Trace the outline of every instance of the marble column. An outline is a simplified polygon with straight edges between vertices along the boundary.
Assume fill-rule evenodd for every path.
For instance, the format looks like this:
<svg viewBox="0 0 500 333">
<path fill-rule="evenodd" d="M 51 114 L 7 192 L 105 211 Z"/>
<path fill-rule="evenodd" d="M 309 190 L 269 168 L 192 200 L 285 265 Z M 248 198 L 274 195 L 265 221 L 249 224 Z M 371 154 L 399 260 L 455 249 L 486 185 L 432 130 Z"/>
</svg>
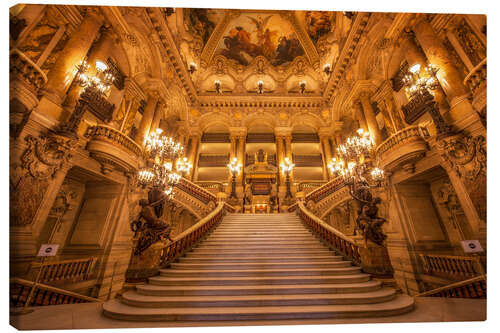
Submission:
<svg viewBox="0 0 500 333">
<path fill-rule="evenodd" d="M 368 131 L 368 127 L 366 121 L 362 106 L 360 102 L 354 102 L 353 105 L 355 118 L 359 123 L 359 127 L 363 129 L 364 131 Z"/>
<path fill-rule="evenodd" d="M 240 184 L 244 187 L 245 184 L 243 183 L 244 179 L 245 158 L 246 135 L 240 133 L 237 138 L 238 138 L 238 142 L 237 155 L 238 160 L 242 165 L 242 169 L 237 179 L 239 184 Z"/>
<path fill-rule="evenodd" d="M 198 170 L 198 160 L 199 152 L 201 145 L 201 134 L 196 132 L 191 135 L 192 144 L 191 142 L 191 150 L 188 158 L 191 163 L 192 163 L 193 167 L 191 175 L 191 181 L 193 181 L 197 180 Z"/>
<path fill-rule="evenodd" d="M 103 19 L 97 10 L 88 10 L 86 16 L 78 27 L 69 39 L 64 48 L 60 53 L 54 65 L 47 75 L 48 81 L 44 89 L 44 95 L 56 104 L 61 105 L 64 99 L 66 93 L 75 75 L 75 66 L 79 64 L 85 58 L 97 35 L 102 24 Z"/>
<path fill-rule="evenodd" d="M 106 63 L 107 58 L 110 54 L 113 43 L 113 33 L 110 29 L 106 28 L 100 28 L 100 35 L 98 39 L 94 44 L 89 53 L 87 59 L 87 61 L 90 66 L 88 73 L 89 75 L 93 76 L 97 73 L 95 65 L 97 60 Z M 72 112 L 78 100 L 80 94 L 82 90 L 82 88 L 75 84 L 72 84 L 69 89 L 63 104 L 65 109 L 70 112 Z"/>
<path fill-rule="evenodd" d="M 428 59 L 430 63 L 440 69 L 436 75 L 450 103 L 450 118 L 454 123 L 470 116 L 476 116 L 471 121 L 480 121 L 478 115 L 473 111 L 472 106 L 467 97 L 469 92 L 463 82 L 463 79 L 458 69 L 453 64 L 450 54 L 437 35 L 428 21 L 422 18 L 414 25 L 413 30 L 417 39 Z"/>
<path fill-rule="evenodd" d="M 420 65 L 422 70 L 428 63 L 425 53 L 424 55 L 421 49 L 417 46 L 414 33 L 410 32 L 406 32 L 403 34 L 403 38 L 401 42 L 401 47 L 404 51 L 404 54 L 410 68 L 418 63 Z M 446 113 L 449 108 L 448 104 L 445 98 L 444 93 L 441 87 L 438 87 L 433 93 L 436 101 L 442 114 Z"/>
<path fill-rule="evenodd" d="M 276 140 L 277 164 L 279 170 L 280 166 L 284 161 L 285 154 L 284 151 L 284 137 L 282 136 L 276 136 Z M 284 184 L 285 180 L 284 176 L 281 172 L 277 172 L 279 173 L 279 182 L 281 186 Z"/>
<path fill-rule="evenodd" d="M 326 128 L 324 129 L 322 128 L 319 130 L 320 142 L 322 150 L 323 160 L 323 176 L 324 180 L 329 180 L 331 177 L 331 175 L 328 168 L 328 164 L 331 162 L 332 158 L 332 153 L 330 144 L 329 140 L 331 136 L 331 130 L 330 128 Z"/>
<path fill-rule="evenodd" d="M 375 114 L 370 102 L 369 95 L 367 92 L 362 92 L 359 97 L 363 108 L 363 112 L 365 117 L 367 126 L 376 147 L 382 142 L 382 134 L 378 125 Z"/>
<path fill-rule="evenodd" d="M 137 132 L 136 141 L 140 146 L 144 146 L 144 141 L 149 133 L 155 112 L 159 99 L 159 95 L 156 93 L 152 93 L 149 97 L 147 101 L 145 109 Z"/>
<path fill-rule="evenodd" d="M 158 127 L 159 129 L 160 122 L 162 118 L 164 111 L 164 105 L 160 100 L 157 104 L 154 114 L 151 124 L 150 129 L 150 131 L 155 131 Z"/>
</svg>

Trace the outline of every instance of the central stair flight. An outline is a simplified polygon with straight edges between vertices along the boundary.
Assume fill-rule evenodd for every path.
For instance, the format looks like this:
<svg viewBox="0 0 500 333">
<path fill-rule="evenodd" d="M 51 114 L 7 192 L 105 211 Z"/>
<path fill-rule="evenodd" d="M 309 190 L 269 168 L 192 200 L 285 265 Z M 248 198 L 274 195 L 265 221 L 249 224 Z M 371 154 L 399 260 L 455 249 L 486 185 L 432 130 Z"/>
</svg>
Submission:
<svg viewBox="0 0 500 333">
<path fill-rule="evenodd" d="M 210 235 L 190 252 L 168 268 L 159 270 L 161 275 L 149 278 L 149 283 L 137 286 L 136 290 L 125 292 L 120 300 L 116 299 L 104 304 L 103 309 L 106 316 L 116 319 L 134 321 L 174 321 L 178 322 L 323 319 L 353 318 L 391 316 L 412 311 L 414 304 L 413 298 L 396 293 L 394 289 L 382 287 L 381 281 L 372 280 L 370 275 L 324 246 L 301 222 L 295 214 L 228 214 Z"/>
</svg>

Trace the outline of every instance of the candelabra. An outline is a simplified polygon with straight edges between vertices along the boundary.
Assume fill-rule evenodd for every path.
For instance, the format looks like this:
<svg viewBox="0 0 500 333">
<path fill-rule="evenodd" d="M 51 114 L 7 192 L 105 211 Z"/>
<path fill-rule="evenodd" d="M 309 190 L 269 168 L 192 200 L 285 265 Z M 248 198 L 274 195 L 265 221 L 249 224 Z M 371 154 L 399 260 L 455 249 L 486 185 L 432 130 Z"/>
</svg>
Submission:
<svg viewBox="0 0 500 333">
<path fill-rule="evenodd" d="M 283 162 L 280 165 L 281 170 L 285 175 L 286 192 L 285 197 L 285 202 L 290 202 L 292 198 L 291 190 L 290 185 L 290 175 L 294 168 L 295 164 L 292 163 L 288 157 L 285 157 Z"/>
<path fill-rule="evenodd" d="M 98 91 L 101 95 L 106 95 L 109 90 L 115 79 L 113 74 L 105 63 L 101 61 L 96 61 L 95 66 L 95 76 L 90 73 L 92 70 L 90 64 L 88 64 L 87 60 L 84 60 L 76 66 L 75 83 L 85 89 L 89 88 Z"/>
<path fill-rule="evenodd" d="M 447 125 L 439 110 L 439 108 L 431 92 L 436 91 L 439 87 L 439 82 L 436 76 L 439 70 L 439 69 L 431 64 L 429 64 L 422 69 L 420 64 L 415 64 L 409 69 L 407 74 L 403 77 L 403 83 L 406 87 L 406 91 L 410 99 L 410 102 L 402 107 L 404 113 L 413 113 L 416 115 L 420 113 L 414 110 L 421 110 L 429 113 L 437 130 L 438 136 L 442 136 L 451 132 L 451 127 Z"/>
<path fill-rule="evenodd" d="M 241 167 L 241 163 L 238 162 L 236 157 L 234 157 L 228 165 L 227 165 L 232 176 L 232 180 L 231 189 L 230 199 L 237 199 L 236 192 L 236 176 L 240 173 Z"/>
<path fill-rule="evenodd" d="M 366 240 L 370 240 L 375 243 L 381 245 L 386 237 L 381 230 L 381 226 L 386 220 L 377 216 L 378 210 L 377 206 L 380 202 L 380 197 L 373 198 L 371 192 L 370 188 L 376 187 L 380 187 L 384 176 L 384 171 L 379 168 L 374 166 L 374 162 L 372 157 L 373 141 L 368 133 L 359 128 L 357 135 L 347 138 L 345 143 L 340 145 L 337 149 L 338 157 L 334 157 L 328 167 L 332 173 L 342 176 L 344 182 L 349 188 L 350 195 L 357 202 L 358 206 L 357 229 L 362 233 Z M 365 176 L 368 172 L 375 184 L 371 185 Z"/>
<path fill-rule="evenodd" d="M 183 152 L 183 148 L 180 144 L 175 142 L 171 137 L 164 136 L 161 129 L 158 129 L 146 138 L 144 151 L 147 163 L 147 166 L 138 172 L 138 183 L 144 188 L 150 188 L 150 194 L 157 199 L 149 202 L 169 200 L 173 198 L 173 188 L 180 180 L 181 176 L 177 171 L 182 172 L 186 166 L 181 166 L 181 170 L 178 169 L 179 164 L 177 160 Z"/>
</svg>

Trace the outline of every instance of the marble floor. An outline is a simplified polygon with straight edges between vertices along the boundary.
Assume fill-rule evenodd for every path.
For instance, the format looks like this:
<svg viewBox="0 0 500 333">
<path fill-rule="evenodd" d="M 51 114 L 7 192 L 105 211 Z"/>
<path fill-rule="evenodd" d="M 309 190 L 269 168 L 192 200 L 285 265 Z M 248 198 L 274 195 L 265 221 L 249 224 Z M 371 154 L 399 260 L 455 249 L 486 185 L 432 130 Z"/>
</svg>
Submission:
<svg viewBox="0 0 500 333">
<path fill-rule="evenodd" d="M 486 320 L 486 300 L 439 298 L 424 298 L 417 298 L 414 311 L 401 315 L 388 317 L 368 318 L 342 319 L 314 320 L 255 321 L 247 322 L 190 322 L 186 323 L 178 322 L 129 322 L 110 319 L 102 315 L 102 303 L 91 303 L 51 306 L 36 308 L 33 313 L 17 316 L 10 316 L 11 325 L 21 330 L 88 329 L 111 328 L 135 328 L 158 327 L 226 326 L 277 325 L 337 324 L 374 323 L 428 322 L 467 321 L 481 321 Z"/>
</svg>

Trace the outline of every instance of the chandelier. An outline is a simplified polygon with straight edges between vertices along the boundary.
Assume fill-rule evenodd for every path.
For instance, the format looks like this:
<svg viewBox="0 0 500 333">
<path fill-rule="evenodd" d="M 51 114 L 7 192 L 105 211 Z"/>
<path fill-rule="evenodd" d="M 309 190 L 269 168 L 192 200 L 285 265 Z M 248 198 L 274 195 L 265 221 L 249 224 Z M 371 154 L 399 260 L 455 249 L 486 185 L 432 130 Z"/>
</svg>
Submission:
<svg viewBox="0 0 500 333">
<path fill-rule="evenodd" d="M 435 90 L 439 85 L 436 75 L 439 69 L 431 64 L 429 64 L 422 69 L 420 64 L 415 64 L 409 69 L 408 73 L 404 76 L 403 81 L 404 85 L 406 86 L 406 90 L 411 99 L 418 94 L 422 94 L 426 90 Z"/>
<path fill-rule="evenodd" d="M 156 129 L 156 131 L 150 134 L 145 141 L 145 153 L 148 166 L 138 171 L 138 182 L 143 188 L 147 187 L 164 192 L 168 199 L 173 198 L 173 188 L 180 180 L 181 176 L 178 171 L 182 173 L 183 169 L 179 170 L 179 158 L 183 152 L 183 148 L 180 144 L 175 142 L 171 137 L 164 136 L 161 129 Z"/>
<path fill-rule="evenodd" d="M 106 95 L 109 90 L 115 79 L 114 75 L 105 63 L 101 61 L 96 61 L 95 66 L 95 75 L 91 75 L 91 67 L 86 60 L 82 60 L 76 67 L 75 79 L 75 83 L 84 88 L 89 88 L 97 91 L 103 95 Z"/>
<path fill-rule="evenodd" d="M 366 172 L 371 169 L 369 172 L 372 179 L 379 184 L 384 178 L 384 171 L 376 167 L 371 167 L 372 161 L 372 153 L 374 146 L 374 144 L 370 134 L 362 129 L 358 129 L 356 135 L 347 138 L 344 144 L 339 145 L 337 149 L 338 157 L 334 157 L 328 167 L 332 173 L 342 176 L 346 184 L 352 185 L 361 179 Z"/>
<path fill-rule="evenodd" d="M 377 197 L 373 197 L 370 188 L 376 187 L 380 187 L 385 176 L 383 170 L 373 165 L 374 163 L 372 154 L 374 145 L 369 133 L 359 129 L 356 135 L 349 137 L 346 141 L 337 148 L 338 157 L 333 157 L 329 167 L 333 174 L 340 175 L 343 179 L 344 183 L 348 186 L 351 197 L 357 202 L 358 208 L 358 216 L 356 220 L 355 235 L 357 230 L 364 236 L 365 240 L 370 240 L 376 244 L 382 245 L 386 237 L 381 228 L 381 226 L 386 220 L 378 216 L 378 210 L 377 206 L 382 201 Z M 371 178 L 375 183 L 373 186 L 364 175 L 369 174 Z"/>
</svg>

